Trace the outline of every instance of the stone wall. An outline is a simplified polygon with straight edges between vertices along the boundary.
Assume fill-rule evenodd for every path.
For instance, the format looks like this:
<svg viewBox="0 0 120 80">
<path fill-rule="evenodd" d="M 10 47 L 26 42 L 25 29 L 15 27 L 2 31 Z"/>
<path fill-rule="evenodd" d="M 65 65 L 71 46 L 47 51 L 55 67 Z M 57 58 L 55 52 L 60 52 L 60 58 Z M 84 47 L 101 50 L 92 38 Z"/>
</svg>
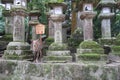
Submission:
<svg viewBox="0 0 120 80">
<path fill-rule="evenodd" d="M 77 63 L 38 63 L 38 64 L 25 61 L 16 61 L 0 60 L 0 80 L 120 80 L 120 63 L 117 63 L 107 64 L 104 62 L 95 63 L 87 62 L 81 63 L 83 62 Z"/>
</svg>

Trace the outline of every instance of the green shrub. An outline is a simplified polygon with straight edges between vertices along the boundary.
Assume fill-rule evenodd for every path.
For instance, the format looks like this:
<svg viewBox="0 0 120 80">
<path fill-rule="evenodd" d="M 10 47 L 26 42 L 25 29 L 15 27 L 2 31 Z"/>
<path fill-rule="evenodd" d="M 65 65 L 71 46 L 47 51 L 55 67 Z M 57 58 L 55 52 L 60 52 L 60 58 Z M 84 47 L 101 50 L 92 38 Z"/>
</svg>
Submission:
<svg viewBox="0 0 120 80">
<path fill-rule="evenodd" d="M 50 44 L 54 42 L 54 39 L 49 37 L 49 39 L 48 37 L 45 41 L 45 44 L 49 46 Z"/>
<path fill-rule="evenodd" d="M 120 39 L 116 39 L 114 43 L 114 44 L 119 46 L 120 44 Z"/>
<path fill-rule="evenodd" d="M 115 43 L 116 39 L 115 38 L 109 39 L 104 39 L 100 38 L 99 41 L 100 44 L 103 45 L 111 45 Z"/>
<path fill-rule="evenodd" d="M 79 45 L 83 40 L 83 34 L 81 29 L 77 28 L 68 40 L 68 46 L 70 47 L 77 48 Z"/>
<path fill-rule="evenodd" d="M 11 35 L 4 35 L 0 40 L 3 41 L 12 41 L 13 40 L 13 36 Z"/>
<path fill-rule="evenodd" d="M 119 39 L 120 41 L 120 32 L 116 37 L 116 39 Z"/>
</svg>

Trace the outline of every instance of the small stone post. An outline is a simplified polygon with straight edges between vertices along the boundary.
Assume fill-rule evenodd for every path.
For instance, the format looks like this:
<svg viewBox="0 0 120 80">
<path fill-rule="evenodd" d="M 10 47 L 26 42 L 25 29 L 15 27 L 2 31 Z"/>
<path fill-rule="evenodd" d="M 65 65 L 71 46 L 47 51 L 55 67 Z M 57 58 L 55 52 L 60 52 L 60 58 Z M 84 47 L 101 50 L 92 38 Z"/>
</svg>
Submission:
<svg viewBox="0 0 120 80">
<path fill-rule="evenodd" d="M 100 58 L 101 58 L 99 54 L 98 53 L 100 53 L 100 54 L 103 53 L 103 50 L 97 42 L 93 41 L 93 19 L 94 17 L 97 13 L 93 11 L 93 6 L 92 2 L 90 3 L 84 3 L 83 6 L 83 12 L 81 12 L 81 16 L 80 17 L 84 22 L 83 27 L 83 31 L 84 41 L 80 43 L 79 48 L 77 50 L 77 56 L 78 60 L 77 58 L 78 62 L 80 60 L 90 60 L 88 61 L 93 60 L 100 60 Z M 94 57 L 98 57 L 99 55 L 99 58 L 98 59 L 94 58 L 93 59 L 93 55 Z"/>
<path fill-rule="evenodd" d="M 49 5 L 53 8 L 53 12 L 55 12 L 51 15 L 50 16 L 51 20 L 53 21 L 54 27 L 54 43 L 52 43 L 49 47 L 49 49 L 47 53 L 47 57 L 44 58 L 47 59 L 49 61 L 51 61 L 51 58 L 49 57 L 54 57 L 53 60 L 54 61 L 60 61 L 58 60 L 62 61 L 71 60 L 71 57 L 68 55 L 70 55 L 70 51 L 67 49 L 68 47 L 64 42 L 63 44 L 63 39 L 62 34 L 63 36 L 62 27 L 62 23 L 65 19 L 65 15 L 63 13 L 63 9 L 67 6 L 63 3 L 52 3 Z"/>
<path fill-rule="evenodd" d="M 11 7 L 13 3 L 13 0 L 1 0 L 2 3 L 5 4 L 5 10 L 3 10 L 3 14 L 5 17 L 5 34 L 13 34 L 13 18 L 11 16 L 11 12 L 10 14 Z"/>
<path fill-rule="evenodd" d="M 7 50 L 4 51 L 4 53 L 3 57 L 6 59 L 10 59 L 25 60 L 31 60 L 33 59 L 33 55 L 31 50 L 30 49 L 30 45 L 26 42 L 25 41 L 25 26 L 24 19 L 26 15 L 27 17 L 26 6 L 26 0 L 14 0 L 14 5 L 12 6 L 12 10 L 11 12 L 14 19 L 13 28 L 14 26 L 13 33 L 13 42 L 10 42 L 7 47 Z"/>
</svg>

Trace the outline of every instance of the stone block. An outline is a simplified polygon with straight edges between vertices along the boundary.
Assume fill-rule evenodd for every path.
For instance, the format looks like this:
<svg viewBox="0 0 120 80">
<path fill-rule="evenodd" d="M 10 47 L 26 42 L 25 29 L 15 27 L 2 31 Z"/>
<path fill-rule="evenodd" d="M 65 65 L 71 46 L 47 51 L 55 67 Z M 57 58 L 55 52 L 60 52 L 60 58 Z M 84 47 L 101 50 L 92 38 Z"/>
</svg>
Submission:
<svg viewBox="0 0 120 80">
<path fill-rule="evenodd" d="M 49 46 L 49 50 L 54 51 L 60 51 L 67 50 L 68 49 L 68 45 L 63 43 L 53 43 Z"/>
<path fill-rule="evenodd" d="M 119 76 L 120 70 L 120 63 L 109 64 L 105 64 L 104 60 L 103 62 L 95 61 L 97 62 L 90 62 L 74 63 L 37 63 L 33 63 L 26 61 L 14 61 L 4 60 L 0 60 L 0 70 L 3 70 L 1 71 L 0 72 L 0 80 L 120 80 L 120 74 Z"/>
<path fill-rule="evenodd" d="M 57 51 L 52 51 L 48 50 L 47 52 L 47 56 L 69 56 L 70 55 L 70 51 L 69 50 Z"/>
<path fill-rule="evenodd" d="M 99 54 L 91 53 L 84 53 L 86 54 L 82 54 L 76 55 L 77 59 L 77 61 L 106 61 L 107 59 L 107 55 L 103 54 Z"/>
<path fill-rule="evenodd" d="M 33 60 L 33 54 L 31 50 L 30 49 L 30 45 L 28 43 L 24 42 L 10 42 L 7 47 L 7 51 L 6 49 L 4 52 L 3 58 L 6 59 L 11 59 L 16 60 L 14 59 L 19 60 Z"/>
<path fill-rule="evenodd" d="M 34 56 L 31 50 L 5 50 L 4 53 L 3 58 L 6 59 L 19 60 L 33 60 L 33 56 Z"/>
<path fill-rule="evenodd" d="M 102 49 L 77 49 L 77 53 L 79 54 L 90 53 L 96 53 L 103 54 L 104 52 L 104 50 Z"/>
<path fill-rule="evenodd" d="M 100 38 L 99 41 L 100 44 L 103 45 L 111 45 L 115 43 L 116 39 L 114 38 L 108 39 Z"/>
<path fill-rule="evenodd" d="M 58 61 L 58 63 L 63 62 L 61 63 L 67 62 L 71 62 L 72 60 L 72 56 L 45 56 L 43 57 L 44 59 L 43 58 L 44 62 L 53 62 L 57 63 Z"/>
</svg>

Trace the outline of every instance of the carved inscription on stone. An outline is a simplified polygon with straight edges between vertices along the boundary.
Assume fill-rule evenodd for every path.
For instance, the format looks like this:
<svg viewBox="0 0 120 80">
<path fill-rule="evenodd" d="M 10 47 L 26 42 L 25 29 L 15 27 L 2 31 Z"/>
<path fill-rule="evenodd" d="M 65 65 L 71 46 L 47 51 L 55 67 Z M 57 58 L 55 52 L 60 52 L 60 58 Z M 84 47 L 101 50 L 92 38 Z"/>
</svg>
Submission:
<svg viewBox="0 0 120 80">
<path fill-rule="evenodd" d="M 13 34 L 14 36 L 14 40 L 17 41 L 23 41 L 24 39 L 24 29 L 22 28 L 24 28 L 23 24 L 22 17 L 19 16 L 15 16 L 14 19 L 15 20 L 14 27 L 14 34 Z"/>
<path fill-rule="evenodd" d="M 101 23 L 102 23 L 102 27 L 101 25 L 102 31 L 102 38 L 109 39 L 111 38 L 111 30 L 110 23 L 110 19 L 103 19 Z"/>
<path fill-rule="evenodd" d="M 55 31 L 55 42 L 59 42 L 58 43 L 62 42 L 62 26 L 60 22 L 56 22 L 58 23 L 54 23 Z"/>
<path fill-rule="evenodd" d="M 93 34 L 92 23 L 92 19 L 86 19 L 84 25 L 85 23 L 84 30 L 84 40 L 93 40 Z"/>
</svg>

